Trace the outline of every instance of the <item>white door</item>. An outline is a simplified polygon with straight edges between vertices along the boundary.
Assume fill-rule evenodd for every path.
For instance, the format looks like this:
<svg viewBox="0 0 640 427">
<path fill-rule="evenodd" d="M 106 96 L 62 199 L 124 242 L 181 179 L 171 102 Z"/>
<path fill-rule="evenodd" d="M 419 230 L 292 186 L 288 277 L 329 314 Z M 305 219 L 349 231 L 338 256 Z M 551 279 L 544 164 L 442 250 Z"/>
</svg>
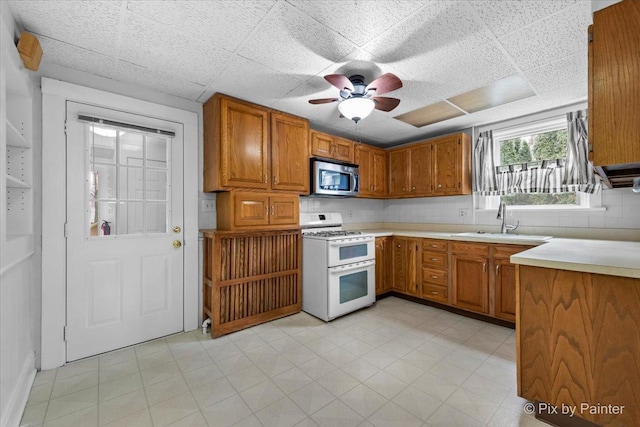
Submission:
<svg viewBox="0 0 640 427">
<path fill-rule="evenodd" d="M 74 102 L 67 102 L 67 317 L 66 336 L 67 362 L 163 336 L 183 330 L 183 148 L 182 125 L 175 123 Z M 102 123 L 91 122 L 94 118 L 105 119 Z"/>
</svg>

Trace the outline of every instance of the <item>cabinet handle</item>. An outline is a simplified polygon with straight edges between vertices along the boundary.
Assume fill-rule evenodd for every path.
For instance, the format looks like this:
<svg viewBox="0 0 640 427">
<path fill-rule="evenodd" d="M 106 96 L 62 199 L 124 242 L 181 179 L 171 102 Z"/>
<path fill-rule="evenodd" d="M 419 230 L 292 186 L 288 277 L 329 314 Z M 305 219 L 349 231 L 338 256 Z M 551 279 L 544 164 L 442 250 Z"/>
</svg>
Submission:
<svg viewBox="0 0 640 427">
<path fill-rule="evenodd" d="M 268 217 L 269 215 L 269 206 L 266 206 L 265 215 L 266 216 Z"/>
<path fill-rule="evenodd" d="M 416 187 L 414 186 L 412 186 L 412 191 L 416 189 Z"/>
<path fill-rule="evenodd" d="M 267 178 L 266 174 L 263 174 L 263 180 L 266 185 L 267 182 Z"/>
<path fill-rule="evenodd" d="M 407 189 L 404 187 L 402 187 L 402 190 L 404 191 Z"/>
<path fill-rule="evenodd" d="M 275 214 L 275 207 L 273 204 L 271 207 L 271 215 L 274 216 Z"/>
<path fill-rule="evenodd" d="M 438 295 L 438 292 L 436 291 L 431 291 L 429 292 L 433 295 Z"/>
<path fill-rule="evenodd" d="M 438 245 L 434 244 L 430 244 L 430 247 L 434 248 L 438 248 Z"/>
<path fill-rule="evenodd" d="M 483 272 L 486 272 L 486 263 L 483 263 Z"/>
<path fill-rule="evenodd" d="M 438 188 L 441 188 L 442 186 L 442 184 L 438 184 Z"/>
<path fill-rule="evenodd" d="M 436 261 L 439 259 L 437 258 L 430 258 L 430 261 Z"/>
<path fill-rule="evenodd" d="M 274 175 L 273 178 L 273 183 L 274 185 L 278 183 L 278 181 L 276 175 Z"/>
<path fill-rule="evenodd" d="M 439 278 L 438 277 L 437 275 L 431 275 L 430 278 L 435 279 Z"/>
<path fill-rule="evenodd" d="M 401 248 L 401 245 L 399 244 L 396 246 L 399 248 Z"/>
<path fill-rule="evenodd" d="M 496 266 L 496 272 L 495 272 L 497 276 L 499 273 L 499 269 L 500 265 L 498 263 Z"/>
</svg>

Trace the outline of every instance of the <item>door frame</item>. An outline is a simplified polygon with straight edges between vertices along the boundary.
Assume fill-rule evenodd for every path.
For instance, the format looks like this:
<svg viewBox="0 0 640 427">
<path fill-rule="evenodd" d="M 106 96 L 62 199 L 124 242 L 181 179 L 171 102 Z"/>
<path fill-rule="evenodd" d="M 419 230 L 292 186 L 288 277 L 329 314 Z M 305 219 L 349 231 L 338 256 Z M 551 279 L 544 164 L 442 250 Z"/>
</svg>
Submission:
<svg viewBox="0 0 640 427">
<path fill-rule="evenodd" d="M 198 166 L 198 139 L 199 131 L 197 113 L 116 94 L 43 77 L 42 82 L 42 195 L 42 296 L 41 369 L 49 369 L 61 366 L 66 362 L 66 347 L 63 334 L 66 323 L 66 239 L 64 235 L 64 226 L 66 219 L 66 145 L 65 125 L 67 101 L 86 103 L 183 124 L 184 145 L 183 191 L 184 197 L 184 226 L 183 325 L 185 332 L 199 328 L 198 235 Z"/>
</svg>

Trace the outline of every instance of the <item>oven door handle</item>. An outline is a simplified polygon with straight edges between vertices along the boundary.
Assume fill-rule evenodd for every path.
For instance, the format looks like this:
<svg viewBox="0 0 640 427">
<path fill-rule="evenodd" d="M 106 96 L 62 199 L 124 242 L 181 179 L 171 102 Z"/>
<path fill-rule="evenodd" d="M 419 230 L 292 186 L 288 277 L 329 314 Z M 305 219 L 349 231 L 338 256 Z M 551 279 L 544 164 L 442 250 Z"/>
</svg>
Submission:
<svg viewBox="0 0 640 427">
<path fill-rule="evenodd" d="M 374 242 L 375 237 L 349 237 L 348 240 L 333 241 L 328 244 L 332 247 L 343 247 L 348 246 L 359 245 Z"/>
<path fill-rule="evenodd" d="M 368 267 L 375 265 L 375 260 L 369 260 L 365 261 L 333 267 L 330 267 L 329 270 L 331 274 L 340 274 L 347 271 L 357 270 L 361 270 Z"/>
</svg>

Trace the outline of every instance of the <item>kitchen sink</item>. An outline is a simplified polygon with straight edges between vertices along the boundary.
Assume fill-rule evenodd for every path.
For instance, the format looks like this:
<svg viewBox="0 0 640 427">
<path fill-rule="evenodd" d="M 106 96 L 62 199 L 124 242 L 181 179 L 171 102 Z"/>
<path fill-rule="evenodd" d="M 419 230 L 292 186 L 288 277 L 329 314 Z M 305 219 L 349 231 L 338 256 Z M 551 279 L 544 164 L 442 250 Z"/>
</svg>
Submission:
<svg viewBox="0 0 640 427">
<path fill-rule="evenodd" d="M 553 238 L 552 236 L 533 235 L 517 234 L 490 233 L 482 232 L 466 232 L 464 233 L 457 233 L 452 235 L 456 236 L 476 238 L 481 239 L 485 238 L 495 240 L 505 240 L 509 241 L 513 240 L 535 242 L 545 242 Z"/>
</svg>

